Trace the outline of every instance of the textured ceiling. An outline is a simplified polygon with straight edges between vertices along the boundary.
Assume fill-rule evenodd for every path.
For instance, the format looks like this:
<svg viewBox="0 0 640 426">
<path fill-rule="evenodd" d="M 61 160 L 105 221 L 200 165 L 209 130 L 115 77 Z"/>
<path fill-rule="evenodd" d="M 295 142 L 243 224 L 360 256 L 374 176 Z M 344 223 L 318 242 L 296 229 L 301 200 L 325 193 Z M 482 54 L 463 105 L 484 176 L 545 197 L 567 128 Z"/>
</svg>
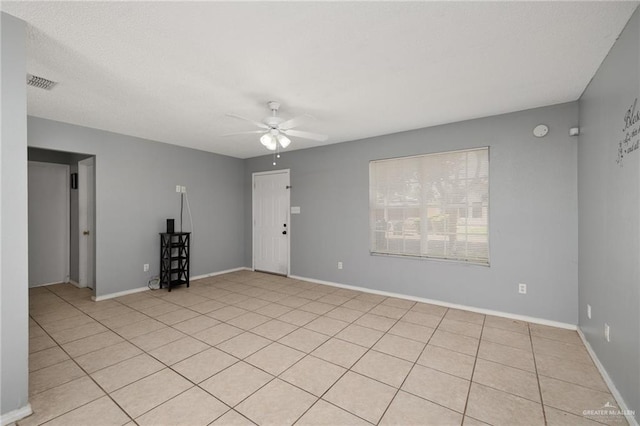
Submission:
<svg viewBox="0 0 640 426">
<path fill-rule="evenodd" d="M 28 112 L 32 115 L 243 158 L 266 154 L 256 135 L 221 137 L 225 133 L 255 129 L 250 124 L 224 115 L 229 112 L 260 120 L 269 113 L 266 104 L 271 99 L 282 103 L 281 114 L 285 119 L 307 112 L 318 119 L 298 128 L 330 135 L 326 143 L 294 138 L 289 150 L 334 143 L 563 102 L 577 100 L 637 6 L 638 2 L 114 2 L 2 2 L 1 9 L 28 22 L 28 72 L 60 82 L 51 92 L 28 87 Z"/>
</svg>

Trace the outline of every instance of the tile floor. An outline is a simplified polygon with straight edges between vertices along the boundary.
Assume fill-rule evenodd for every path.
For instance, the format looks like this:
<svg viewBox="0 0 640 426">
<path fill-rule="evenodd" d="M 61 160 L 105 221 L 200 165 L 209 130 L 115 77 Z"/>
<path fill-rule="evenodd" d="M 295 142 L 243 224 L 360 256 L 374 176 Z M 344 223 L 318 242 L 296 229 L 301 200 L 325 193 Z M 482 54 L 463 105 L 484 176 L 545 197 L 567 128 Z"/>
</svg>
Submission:
<svg viewBox="0 0 640 426">
<path fill-rule="evenodd" d="M 391 425 L 513 425 L 626 424 L 624 417 L 582 417 L 583 411 L 616 404 L 576 332 L 382 296 L 247 271 L 242 271 L 192 282 L 190 288 L 148 291 L 100 302 L 91 302 L 89 291 L 65 284 L 30 289 L 30 401 L 35 414 L 20 421 L 18 425 L 234 425 L 239 424 L 280 425 L 361 425 L 372 424 Z"/>
</svg>

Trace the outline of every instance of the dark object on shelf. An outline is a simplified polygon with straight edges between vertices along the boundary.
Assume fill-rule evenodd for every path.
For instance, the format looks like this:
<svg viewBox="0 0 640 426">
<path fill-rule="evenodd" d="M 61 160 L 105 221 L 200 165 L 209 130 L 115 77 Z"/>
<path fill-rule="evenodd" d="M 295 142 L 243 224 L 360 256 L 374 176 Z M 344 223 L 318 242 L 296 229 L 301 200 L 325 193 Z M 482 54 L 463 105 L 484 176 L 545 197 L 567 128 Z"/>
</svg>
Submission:
<svg viewBox="0 0 640 426">
<path fill-rule="evenodd" d="M 174 233 L 174 226 L 175 220 L 173 219 L 166 219 L 166 233 Z"/>
<path fill-rule="evenodd" d="M 189 268 L 190 232 L 180 232 L 176 233 L 160 233 L 160 287 L 167 286 L 170 293 L 172 287 L 185 284 L 189 287 Z"/>
<path fill-rule="evenodd" d="M 71 173 L 70 180 L 71 189 L 77 189 L 78 187 L 78 173 Z"/>
</svg>

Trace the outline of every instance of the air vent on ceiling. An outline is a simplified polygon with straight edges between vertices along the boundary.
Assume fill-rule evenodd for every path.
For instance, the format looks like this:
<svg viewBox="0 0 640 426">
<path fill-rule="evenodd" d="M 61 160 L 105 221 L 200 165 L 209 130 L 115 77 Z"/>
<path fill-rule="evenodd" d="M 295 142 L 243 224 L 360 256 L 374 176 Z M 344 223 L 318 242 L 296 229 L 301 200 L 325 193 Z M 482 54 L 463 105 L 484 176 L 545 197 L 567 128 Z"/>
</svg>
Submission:
<svg viewBox="0 0 640 426">
<path fill-rule="evenodd" d="M 35 75 L 27 74 L 27 85 L 47 90 L 51 90 L 57 83 L 53 81 Z"/>
</svg>

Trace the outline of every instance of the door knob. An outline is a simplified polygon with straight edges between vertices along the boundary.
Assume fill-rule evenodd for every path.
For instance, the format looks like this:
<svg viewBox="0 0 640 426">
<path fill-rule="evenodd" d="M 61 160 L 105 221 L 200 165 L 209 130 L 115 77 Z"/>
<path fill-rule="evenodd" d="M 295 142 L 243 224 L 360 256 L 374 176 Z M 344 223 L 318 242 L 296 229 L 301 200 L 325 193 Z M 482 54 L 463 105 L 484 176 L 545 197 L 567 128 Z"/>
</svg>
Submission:
<svg viewBox="0 0 640 426">
<path fill-rule="evenodd" d="M 85 230 L 84 232 L 83 230 L 83 235 L 89 235 L 90 233 L 90 231 L 89 230 Z"/>
</svg>

